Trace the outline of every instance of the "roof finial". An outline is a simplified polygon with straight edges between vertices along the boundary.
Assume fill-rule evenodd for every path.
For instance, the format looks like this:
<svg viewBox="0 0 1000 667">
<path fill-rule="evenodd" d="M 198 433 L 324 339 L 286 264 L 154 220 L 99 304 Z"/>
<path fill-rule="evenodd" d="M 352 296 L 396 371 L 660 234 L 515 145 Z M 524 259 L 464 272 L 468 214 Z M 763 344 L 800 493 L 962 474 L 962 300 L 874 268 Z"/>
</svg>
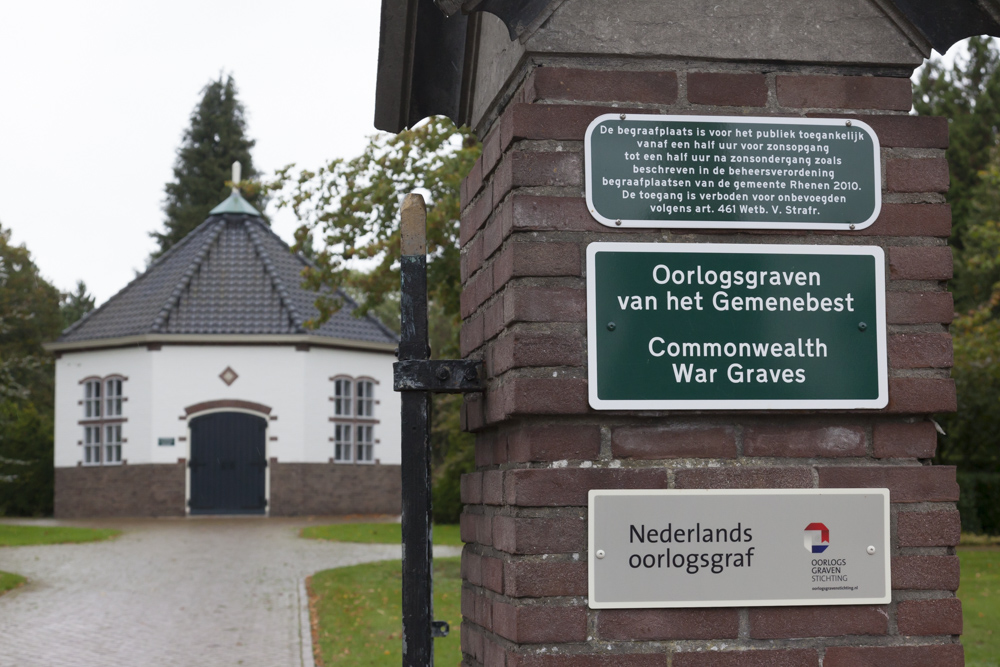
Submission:
<svg viewBox="0 0 1000 667">
<path fill-rule="evenodd" d="M 235 161 L 232 165 L 232 184 L 233 182 L 232 190 L 234 193 L 238 192 L 238 185 L 241 180 L 241 164 L 239 161 Z"/>
</svg>

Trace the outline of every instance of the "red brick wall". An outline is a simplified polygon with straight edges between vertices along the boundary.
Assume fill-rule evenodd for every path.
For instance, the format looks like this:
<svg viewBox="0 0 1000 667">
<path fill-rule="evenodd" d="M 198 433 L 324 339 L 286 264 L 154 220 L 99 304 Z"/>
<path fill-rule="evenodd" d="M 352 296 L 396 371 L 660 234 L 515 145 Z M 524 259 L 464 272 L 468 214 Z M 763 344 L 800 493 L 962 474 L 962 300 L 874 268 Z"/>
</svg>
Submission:
<svg viewBox="0 0 1000 667">
<path fill-rule="evenodd" d="M 937 441 L 930 413 L 955 410 L 955 389 L 950 376 L 952 299 L 945 287 L 953 269 L 947 243 L 952 217 L 942 194 L 948 186 L 946 121 L 908 116 L 911 86 L 906 78 L 713 71 L 713 66 L 689 66 L 673 71 L 624 72 L 541 67 L 530 72 L 485 137 L 483 155 L 462 186 L 462 354 L 486 362 L 488 391 L 467 398 L 462 419 L 477 436 L 477 471 L 464 477 L 462 639 L 466 665 L 519 667 L 606 666 L 720 666 L 893 665 L 949 667 L 962 664 L 960 604 L 957 599 L 958 488 L 953 468 L 928 466 Z M 854 243 L 876 244 L 886 249 L 890 402 L 885 410 L 848 412 L 597 413 L 587 406 L 584 252 L 588 242 L 611 241 Z M 882 606 L 636 610 L 591 610 L 587 607 L 586 500 L 590 488 L 822 488 L 827 487 L 888 487 L 891 493 L 893 602 Z M 689 230 L 614 230 L 600 225 L 587 213 L 583 196 L 583 136 L 591 119 L 606 112 L 860 117 L 875 129 L 882 144 L 884 194 L 882 214 L 872 226 L 860 232 Z"/>
</svg>

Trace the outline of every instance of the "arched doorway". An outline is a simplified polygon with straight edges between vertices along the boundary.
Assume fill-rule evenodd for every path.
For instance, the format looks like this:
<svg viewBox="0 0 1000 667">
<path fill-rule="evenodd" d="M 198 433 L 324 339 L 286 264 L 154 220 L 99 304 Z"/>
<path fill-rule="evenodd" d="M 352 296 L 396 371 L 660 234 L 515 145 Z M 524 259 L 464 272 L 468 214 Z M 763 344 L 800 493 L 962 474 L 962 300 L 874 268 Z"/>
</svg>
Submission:
<svg viewBox="0 0 1000 667">
<path fill-rule="evenodd" d="M 264 514 L 266 505 L 265 491 L 266 457 L 265 446 L 266 420 L 262 417 L 241 412 L 215 412 L 191 419 L 190 424 L 191 437 L 190 490 L 189 508 L 192 514 Z"/>
</svg>

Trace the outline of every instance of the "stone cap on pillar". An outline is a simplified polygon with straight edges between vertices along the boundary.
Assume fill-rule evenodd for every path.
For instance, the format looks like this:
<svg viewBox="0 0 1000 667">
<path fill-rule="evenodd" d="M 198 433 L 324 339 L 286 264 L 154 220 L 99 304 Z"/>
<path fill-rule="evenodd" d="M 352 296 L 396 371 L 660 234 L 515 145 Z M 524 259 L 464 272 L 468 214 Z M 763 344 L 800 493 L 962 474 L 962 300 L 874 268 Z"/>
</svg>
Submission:
<svg viewBox="0 0 1000 667">
<path fill-rule="evenodd" d="M 771 0 L 677 1 L 668 6 L 636 0 L 382 0 L 375 125 L 380 130 L 397 132 L 431 115 L 445 115 L 458 124 L 483 130 L 492 110 L 529 58 L 540 65 L 567 56 L 678 58 L 810 64 L 862 65 L 912 71 L 934 49 L 942 53 L 957 41 L 978 34 L 1000 36 L 1000 0 L 787 0 L 778 14 Z"/>
</svg>

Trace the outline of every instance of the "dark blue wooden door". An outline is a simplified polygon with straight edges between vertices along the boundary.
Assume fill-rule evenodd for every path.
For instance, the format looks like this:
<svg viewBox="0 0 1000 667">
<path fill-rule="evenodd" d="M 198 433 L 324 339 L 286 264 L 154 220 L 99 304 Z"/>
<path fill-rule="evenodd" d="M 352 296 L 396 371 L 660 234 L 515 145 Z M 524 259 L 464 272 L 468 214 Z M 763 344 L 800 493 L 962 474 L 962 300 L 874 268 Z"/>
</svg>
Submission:
<svg viewBox="0 0 1000 667">
<path fill-rule="evenodd" d="M 189 505 L 192 514 L 231 514 L 264 513 L 266 504 L 265 493 L 265 441 L 266 419 L 245 413 L 221 412 L 198 417 L 191 421 L 191 492 Z"/>
</svg>

